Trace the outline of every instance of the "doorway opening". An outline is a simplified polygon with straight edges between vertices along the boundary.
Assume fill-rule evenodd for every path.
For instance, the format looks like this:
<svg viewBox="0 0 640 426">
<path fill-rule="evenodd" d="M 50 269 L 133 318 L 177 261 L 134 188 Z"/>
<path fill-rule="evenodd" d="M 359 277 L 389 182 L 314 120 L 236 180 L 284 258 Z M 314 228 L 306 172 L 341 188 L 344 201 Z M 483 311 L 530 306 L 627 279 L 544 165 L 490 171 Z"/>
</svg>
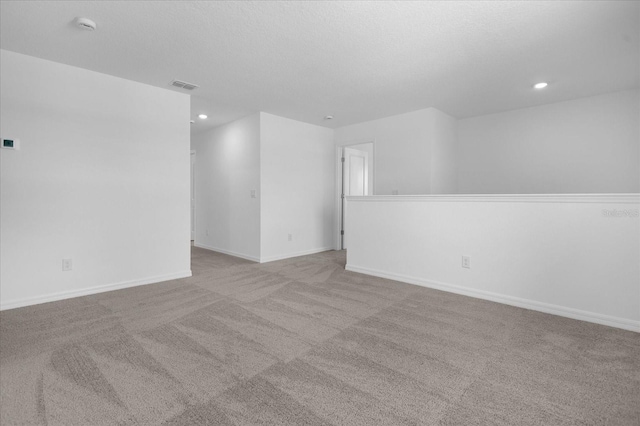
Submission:
<svg viewBox="0 0 640 426">
<path fill-rule="evenodd" d="M 338 160 L 337 175 L 338 209 L 338 225 L 339 225 L 336 248 L 340 250 L 345 250 L 348 246 L 348 225 L 345 220 L 346 216 L 346 196 L 363 196 L 374 195 L 374 184 L 375 180 L 374 169 L 374 142 L 365 142 L 341 146 L 337 148 Z"/>
</svg>

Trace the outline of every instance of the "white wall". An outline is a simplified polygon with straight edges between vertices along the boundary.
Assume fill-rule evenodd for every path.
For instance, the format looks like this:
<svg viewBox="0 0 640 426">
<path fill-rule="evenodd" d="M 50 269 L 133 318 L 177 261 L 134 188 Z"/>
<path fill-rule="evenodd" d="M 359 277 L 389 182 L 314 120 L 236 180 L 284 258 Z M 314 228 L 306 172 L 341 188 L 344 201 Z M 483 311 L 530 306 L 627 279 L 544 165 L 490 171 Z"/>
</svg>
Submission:
<svg viewBox="0 0 640 426">
<path fill-rule="evenodd" d="M 0 295 L 3 309 L 190 275 L 189 218 L 189 97 L 175 92 L 3 50 L 1 54 L 0 120 L 2 137 L 21 139 L 20 151 L 0 150 L 0 185 L 1 190 L 0 223 L 1 272 Z M 72 271 L 62 271 L 62 258 L 73 258 Z"/>
<path fill-rule="evenodd" d="M 261 250 L 260 257 L 262 262 L 327 250 L 333 247 L 333 215 L 334 155 L 333 130 L 265 113 L 260 113 L 261 205 Z M 288 234 L 292 234 L 292 241 L 288 240 Z"/>
<path fill-rule="evenodd" d="M 431 137 L 431 161 L 430 165 L 431 179 L 431 194 L 453 194 L 457 193 L 457 181 L 458 177 L 457 158 L 457 121 L 452 117 L 436 109 L 431 108 L 431 123 L 430 127 Z"/>
<path fill-rule="evenodd" d="M 255 261 L 264 262 L 326 250 L 332 248 L 334 164 L 333 130 L 260 112 L 193 136 L 191 146 L 196 152 L 196 228 L 195 245 Z M 251 190 L 256 190 L 256 198 L 251 197 Z"/>
<path fill-rule="evenodd" d="M 347 269 L 542 311 L 633 330 L 640 331 L 640 223 L 638 216 L 640 198 L 638 194 L 625 195 L 555 196 L 443 196 L 348 198 L 348 224 L 351 236 L 347 259 Z M 470 256 L 471 269 L 461 268 L 461 255 Z M 603 210 L 619 212 L 617 216 L 606 216 Z"/>
<path fill-rule="evenodd" d="M 195 245 L 256 261 L 260 259 L 260 200 L 262 196 L 260 192 L 260 114 L 258 113 L 193 136 L 192 147 L 196 152 L 195 178 L 196 184 L 196 226 Z M 251 190 L 256 190 L 256 198 L 251 197 Z"/>
<path fill-rule="evenodd" d="M 458 187 L 460 193 L 623 193 L 640 192 L 640 98 L 638 90 L 631 90 L 471 118 L 458 121 L 459 167 Z"/>
<path fill-rule="evenodd" d="M 448 190 L 456 186 L 455 169 L 453 165 L 452 152 L 455 152 L 455 119 L 434 108 L 428 108 L 412 112 L 342 127 L 335 129 L 336 146 L 341 146 L 373 141 L 375 145 L 375 194 L 388 195 L 397 190 L 399 194 L 430 194 L 434 189 L 438 192 Z"/>
<path fill-rule="evenodd" d="M 375 171 L 375 194 L 392 194 L 392 190 L 397 190 L 401 194 L 425 194 L 430 193 L 430 140 L 430 113 L 429 108 L 408 113 L 342 127 L 335 129 L 335 141 L 338 146 L 350 145 L 367 142 L 375 142 L 375 152 L 374 165 Z"/>
</svg>

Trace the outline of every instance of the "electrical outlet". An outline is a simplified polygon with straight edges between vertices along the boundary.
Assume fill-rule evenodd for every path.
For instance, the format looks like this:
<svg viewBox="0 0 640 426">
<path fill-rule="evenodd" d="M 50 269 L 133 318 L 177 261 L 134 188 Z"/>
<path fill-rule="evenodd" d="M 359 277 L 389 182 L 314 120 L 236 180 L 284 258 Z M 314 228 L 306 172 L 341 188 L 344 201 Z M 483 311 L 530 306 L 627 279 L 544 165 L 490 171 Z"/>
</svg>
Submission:
<svg viewBox="0 0 640 426">
<path fill-rule="evenodd" d="M 462 267 L 465 268 L 470 269 L 470 257 L 468 256 L 462 256 Z"/>
<path fill-rule="evenodd" d="M 392 189 L 392 195 L 397 195 L 399 194 L 398 189 Z"/>
<path fill-rule="evenodd" d="M 62 271 L 68 271 L 72 270 L 72 259 L 63 259 L 62 262 Z"/>
<path fill-rule="evenodd" d="M 255 189 L 251 189 L 253 190 L 250 190 L 250 194 L 251 198 L 257 198 L 257 191 Z"/>
<path fill-rule="evenodd" d="M 292 234 L 288 234 L 288 241 L 292 241 L 293 237 L 293 236 Z"/>
</svg>

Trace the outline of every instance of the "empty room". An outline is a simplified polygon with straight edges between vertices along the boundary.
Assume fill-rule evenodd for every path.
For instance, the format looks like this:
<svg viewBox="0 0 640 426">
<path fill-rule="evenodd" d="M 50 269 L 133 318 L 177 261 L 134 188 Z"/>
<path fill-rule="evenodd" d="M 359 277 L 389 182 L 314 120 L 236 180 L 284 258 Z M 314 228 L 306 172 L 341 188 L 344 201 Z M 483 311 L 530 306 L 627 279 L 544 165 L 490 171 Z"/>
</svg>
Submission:
<svg viewBox="0 0 640 426">
<path fill-rule="evenodd" d="M 0 0 L 0 425 L 640 425 L 640 1 L 6 1 Z"/>
</svg>

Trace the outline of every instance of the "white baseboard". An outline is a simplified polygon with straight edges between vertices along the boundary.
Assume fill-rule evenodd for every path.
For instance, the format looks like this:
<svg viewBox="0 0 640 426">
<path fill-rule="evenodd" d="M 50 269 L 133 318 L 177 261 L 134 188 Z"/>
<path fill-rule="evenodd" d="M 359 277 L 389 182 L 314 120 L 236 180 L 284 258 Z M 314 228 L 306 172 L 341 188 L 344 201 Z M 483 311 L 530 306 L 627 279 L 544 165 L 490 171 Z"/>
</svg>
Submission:
<svg viewBox="0 0 640 426">
<path fill-rule="evenodd" d="M 256 262 L 260 262 L 260 258 L 258 257 L 248 255 L 214 247 L 199 243 L 194 242 L 194 246 L 200 248 L 236 257 Z"/>
<path fill-rule="evenodd" d="M 106 292 L 116 290 L 144 285 L 188 277 L 192 276 L 191 270 L 176 273 L 116 283 L 75 290 L 66 291 L 40 296 L 4 302 L 0 303 L 0 311 L 56 301 Z"/>
<path fill-rule="evenodd" d="M 555 315 L 594 323 L 636 332 L 640 332 L 640 321 L 636 321 L 623 318 L 615 317 L 582 310 L 530 300 L 486 291 L 473 289 L 456 285 L 424 279 L 362 267 L 355 266 L 347 264 L 345 270 L 403 282 L 444 291 L 496 302 Z"/>
<path fill-rule="evenodd" d="M 265 257 L 261 257 L 260 263 L 264 263 L 292 258 L 302 256 L 314 254 L 326 251 L 334 250 L 330 247 L 325 247 L 323 248 L 319 248 L 308 250 L 291 253 L 280 255 Z"/>
<path fill-rule="evenodd" d="M 326 251 L 333 250 L 333 248 L 329 247 L 319 248 L 297 252 L 280 255 L 265 257 L 259 257 L 251 256 L 227 250 L 214 247 L 199 243 L 194 242 L 194 246 L 200 248 L 233 256 L 260 263 L 265 263 L 280 260 L 296 257 L 318 253 Z"/>
</svg>

